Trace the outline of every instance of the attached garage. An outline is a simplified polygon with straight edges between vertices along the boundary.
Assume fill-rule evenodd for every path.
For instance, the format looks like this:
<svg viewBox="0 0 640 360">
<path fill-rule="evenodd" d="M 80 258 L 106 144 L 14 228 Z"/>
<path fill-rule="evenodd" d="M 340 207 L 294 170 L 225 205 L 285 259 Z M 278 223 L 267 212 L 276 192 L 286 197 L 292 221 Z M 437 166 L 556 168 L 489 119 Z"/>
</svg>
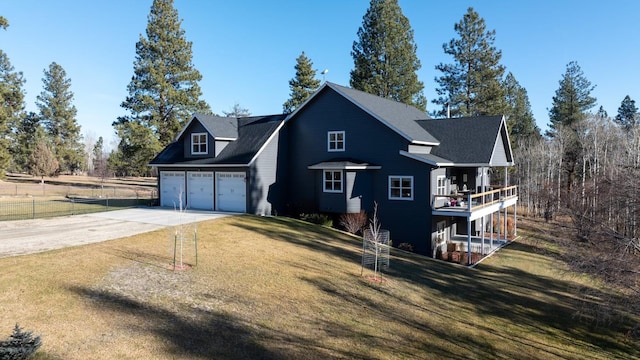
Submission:
<svg viewBox="0 0 640 360">
<path fill-rule="evenodd" d="M 182 171 L 160 171 L 160 205 L 164 207 L 180 208 L 185 206 L 185 173 Z"/>
<path fill-rule="evenodd" d="M 238 212 L 242 213 L 246 212 L 246 174 L 243 172 L 216 172 L 216 209 L 219 211 Z"/>
<path fill-rule="evenodd" d="M 187 172 L 187 206 L 189 209 L 208 210 L 214 210 L 214 172 Z"/>
</svg>

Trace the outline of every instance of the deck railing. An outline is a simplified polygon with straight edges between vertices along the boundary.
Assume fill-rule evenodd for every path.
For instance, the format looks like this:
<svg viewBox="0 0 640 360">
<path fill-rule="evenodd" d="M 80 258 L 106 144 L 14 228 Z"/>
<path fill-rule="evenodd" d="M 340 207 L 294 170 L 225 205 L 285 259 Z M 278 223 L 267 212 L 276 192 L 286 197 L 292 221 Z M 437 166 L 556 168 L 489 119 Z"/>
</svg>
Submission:
<svg viewBox="0 0 640 360">
<path fill-rule="evenodd" d="M 480 193 L 462 192 L 446 195 L 433 195 L 432 209 L 437 210 L 441 210 L 462 211 L 471 212 L 518 196 L 517 186 L 510 186 L 506 187 L 502 187 L 492 190 Z"/>
</svg>

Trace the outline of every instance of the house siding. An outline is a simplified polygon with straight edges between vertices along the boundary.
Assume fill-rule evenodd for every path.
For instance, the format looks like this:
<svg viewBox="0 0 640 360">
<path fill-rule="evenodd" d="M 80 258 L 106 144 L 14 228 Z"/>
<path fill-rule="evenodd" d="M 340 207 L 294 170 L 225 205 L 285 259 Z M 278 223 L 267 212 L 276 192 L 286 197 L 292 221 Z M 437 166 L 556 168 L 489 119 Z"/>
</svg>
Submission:
<svg viewBox="0 0 640 360">
<path fill-rule="evenodd" d="M 259 215 L 272 215 L 274 211 L 272 202 L 273 198 L 270 199 L 270 190 L 275 183 L 278 163 L 278 153 L 279 135 L 275 134 L 274 138 L 270 141 L 259 155 L 254 163 L 251 167 L 249 173 L 249 189 L 247 194 L 249 204 L 247 208 L 247 212 Z"/>
<path fill-rule="evenodd" d="M 505 149 L 505 144 L 503 141 L 502 136 L 498 136 L 497 139 L 494 150 L 492 158 L 492 163 L 498 165 L 505 165 L 509 162 Z"/>
<path fill-rule="evenodd" d="M 288 196 L 291 202 L 291 209 L 295 215 L 304 212 L 316 212 L 322 210 L 329 212 L 342 213 L 347 211 L 347 194 L 323 193 L 322 188 L 322 170 L 309 170 L 308 166 L 338 158 L 354 159 L 381 166 L 380 170 L 362 170 L 351 172 L 353 184 L 350 197 L 361 196 L 360 207 L 372 215 L 375 201 L 378 205 L 378 217 L 383 227 L 391 232 L 391 237 L 396 244 L 408 242 L 413 244 L 415 250 L 424 253 L 430 251 L 430 230 L 431 226 L 429 165 L 399 155 L 399 149 L 407 149 L 409 144 L 407 140 L 328 87 L 315 97 L 293 118 L 289 120 L 287 140 L 290 147 L 287 160 L 290 177 Z M 390 175 L 401 176 L 413 176 L 414 186 L 413 200 L 390 200 L 388 192 L 388 179 Z M 345 131 L 345 152 L 328 152 L 327 147 L 327 135 L 328 131 Z M 348 207 L 355 206 L 356 200 L 352 201 Z M 341 206 L 335 205 L 341 200 Z"/>
</svg>

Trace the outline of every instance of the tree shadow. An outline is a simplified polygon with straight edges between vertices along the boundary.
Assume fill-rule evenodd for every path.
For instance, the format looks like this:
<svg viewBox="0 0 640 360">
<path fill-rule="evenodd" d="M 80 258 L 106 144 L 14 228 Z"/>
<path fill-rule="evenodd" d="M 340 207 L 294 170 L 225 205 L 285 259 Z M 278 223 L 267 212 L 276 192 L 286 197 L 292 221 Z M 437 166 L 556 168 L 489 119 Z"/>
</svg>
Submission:
<svg viewBox="0 0 640 360">
<path fill-rule="evenodd" d="M 67 289 L 84 298 L 100 311 L 115 311 L 130 317 L 132 321 L 125 322 L 121 326 L 134 333 L 150 333 L 162 339 L 162 343 L 167 345 L 166 352 L 172 356 L 198 359 L 294 359 L 298 358 L 311 359 L 322 359 L 339 358 L 352 359 L 365 358 L 361 355 L 348 349 L 329 346 L 316 339 L 304 338 L 291 333 L 262 324 L 250 323 L 246 319 L 210 309 L 205 307 L 176 312 L 135 300 L 126 296 L 107 291 L 75 286 Z M 201 296 L 206 300 L 207 294 Z"/>
</svg>

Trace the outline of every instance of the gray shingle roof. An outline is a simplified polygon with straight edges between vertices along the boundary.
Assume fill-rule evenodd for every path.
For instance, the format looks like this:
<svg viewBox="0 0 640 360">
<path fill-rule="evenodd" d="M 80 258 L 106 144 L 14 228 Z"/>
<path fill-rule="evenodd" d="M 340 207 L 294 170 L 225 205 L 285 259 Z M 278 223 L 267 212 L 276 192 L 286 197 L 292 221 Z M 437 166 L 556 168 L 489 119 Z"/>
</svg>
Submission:
<svg viewBox="0 0 640 360">
<path fill-rule="evenodd" d="M 193 118 L 197 118 L 204 127 L 216 138 L 230 138 L 234 139 L 238 137 L 238 125 L 237 118 L 231 117 L 223 117 L 196 113 Z"/>
<path fill-rule="evenodd" d="M 235 120 L 237 132 L 235 138 L 239 139 L 231 142 L 214 158 L 210 157 L 193 159 L 186 159 L 184 156 L 184 146 L 182 140 L 175 141 L 168 146 L 150 162 L 150 165 L 174 165 L 178 166 L 211 165 L 248 165 L 253 159 L 264 145 L 269 138 L 280 125 L 284 119 L 285 115 L 276 115 L 249 117 L 236 119 L 237 118 L 204 117 L 214 122 L 220 119 L 230 120 L 231 119 Z M 198 121 L 202 122 L 202 116 L 194 116 L 194 121 Z M 228 132 L 223 134 L 216 137 L 230 137 Z M 227 126 L 227 131 L 231 128 Z M 209 130 L 210 128 L 203 124 Z"/>
<path fill-rule="evenodd" d="M 440 145 L 433 148 L 431 154 L 450 161 L 457 164 L 488 164 L 490 163 L 497 137 L 500 133 L 500 129 L 502 122 L 502 116 L 482 116 L 476 117 L 422 120 L 417 122 L 422 128 L 430 133 L 440 141 Z"/>
<path fill-rule="evenodd" d="M 423 142 L 431 144 L 437 144 L 438 140 L 415 122 L 419 120 L 429 119 L 429 116 L 424 112 L 412 106 L 384 98 L 361 91 L 345 87 L 332 83 L 327 82 L 326 85 L 345 96 L 375 117 L 412 142 Z"/>
</svg>

